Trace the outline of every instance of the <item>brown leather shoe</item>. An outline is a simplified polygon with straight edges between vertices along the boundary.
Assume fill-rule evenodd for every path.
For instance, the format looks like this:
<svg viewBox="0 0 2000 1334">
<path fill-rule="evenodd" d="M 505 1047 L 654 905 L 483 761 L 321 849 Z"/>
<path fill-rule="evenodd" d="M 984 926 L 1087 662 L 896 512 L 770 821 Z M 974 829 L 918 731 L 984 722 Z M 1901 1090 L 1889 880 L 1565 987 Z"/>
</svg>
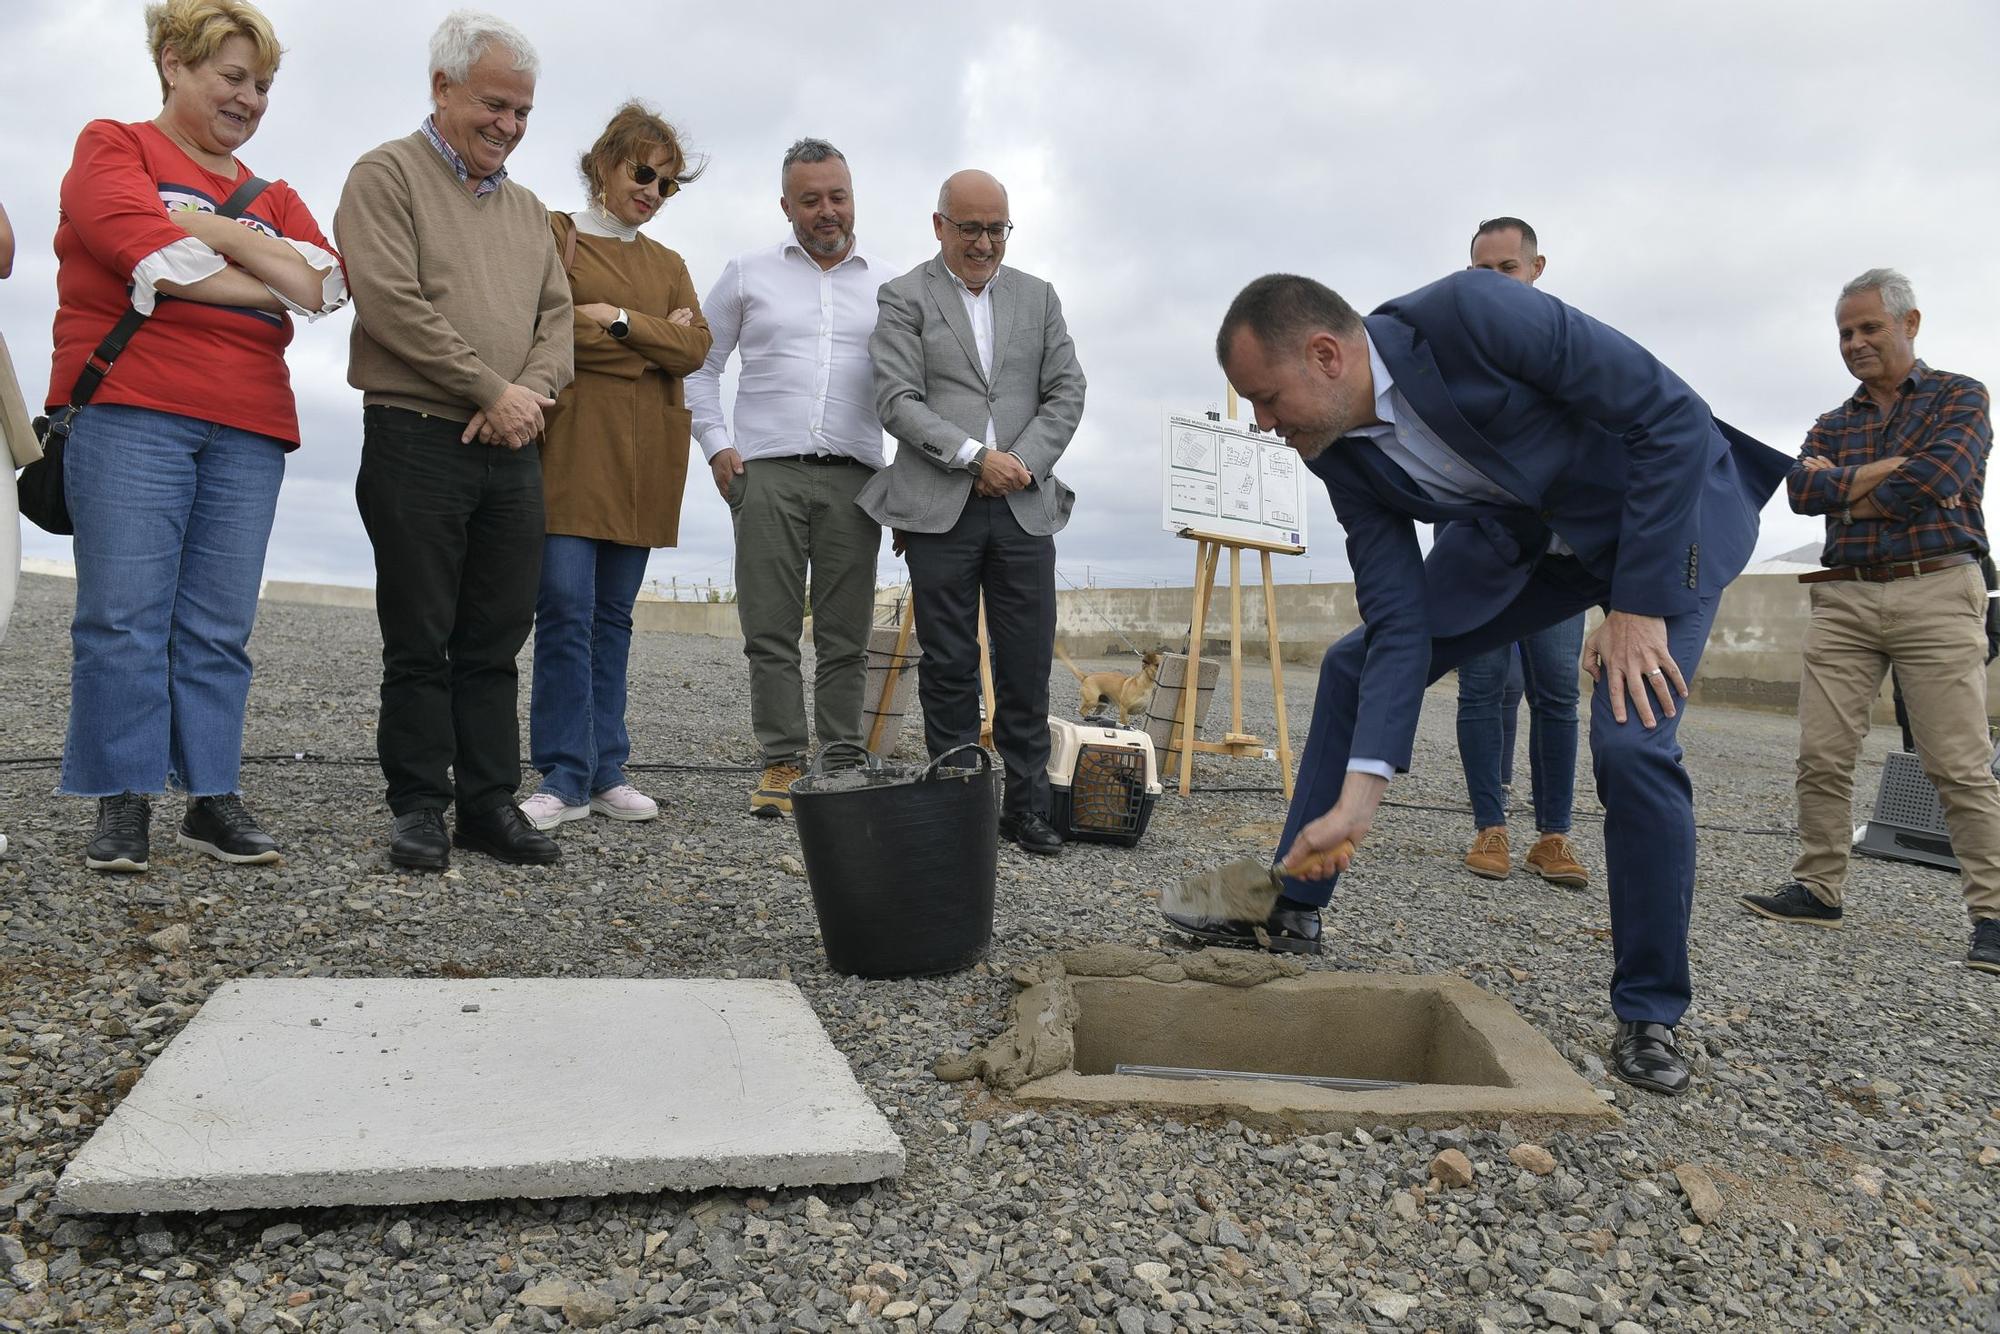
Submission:
<svg viewBox="0 0 2000 1334">
<path fill-rule="evenodd" d="M 780 762 L 766 765 L 757 788 L 750 792 L 750 809 L 752 814 L 765 817 L 775 817 L 781 814 L 790 814 L 792 810 L 790 791 L 792 784 L 802 776 L 802 770 L 797 764 Z"/>
<path fill-rule="evenodd" d="M 1573 845 L 1566 834 L 1551 833 L 1540 836 L 1525 857 L 1524 865 L 1549 883 L 1570 888 L 1584 888 L 1589 882 L 1588 872 L 1575 856 Z"/>
<path fill-rule="evenodd" d="M 1479 830 L 1471 848 L 1464 859 L 1465 867 L 1476 875 L 1486 879 L 1503 880 L 1510 876 L 1512 865 L 1506 826 L 1494 826 Z"/>
</svg>

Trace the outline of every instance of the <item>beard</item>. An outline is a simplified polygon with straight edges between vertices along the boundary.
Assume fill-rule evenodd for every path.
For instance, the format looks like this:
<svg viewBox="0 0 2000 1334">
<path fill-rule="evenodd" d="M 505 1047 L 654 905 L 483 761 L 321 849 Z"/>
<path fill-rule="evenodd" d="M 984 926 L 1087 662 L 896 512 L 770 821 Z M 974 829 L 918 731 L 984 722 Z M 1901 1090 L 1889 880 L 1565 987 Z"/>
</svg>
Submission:
<svg viewBox="0 0 2000 1334">
<path fill-rule="evenodd" d="M 1354 401 L 1357 395 L 1351 390 L 1337 386 L 1329 396 L 1319 412 L 1308 418 L 1295 422 L 1283 439 L 1307 462 L 1318 457 L 1336 440 L 1349 433 L 1366 418 L 1366 414 L 1356 413 Z"/>
<path fill-rule="evenodd" d="M 809 252 L 826 257 L 840 256 L 853 242 L 853 233 L 851 229 L 842 229 L 832 241 L 823 240 L 818 233 L 810 228 L 802 229 L 795 227 L 795 237 Z"/>
</svg>

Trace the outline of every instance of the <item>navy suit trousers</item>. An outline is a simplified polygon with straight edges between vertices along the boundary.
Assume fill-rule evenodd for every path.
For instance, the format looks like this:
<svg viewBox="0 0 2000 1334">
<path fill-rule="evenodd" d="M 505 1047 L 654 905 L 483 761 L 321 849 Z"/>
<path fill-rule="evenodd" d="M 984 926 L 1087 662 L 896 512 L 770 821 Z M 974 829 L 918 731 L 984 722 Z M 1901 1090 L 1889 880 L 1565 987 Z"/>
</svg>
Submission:
<svg viewBox="0 0 2000 1334">
<path fill-rule="evenodd" d="M 1655 727 L 1645 729 L 1627 700 L 1627 722 L 1615 722 L 1606 684 L 1599 681 L 1591 696 L 1590 743 L 1597 793 L 1605 811 L 1605 843 L 1614 953 L 1611 1008 L 1620 1020 L 1677 1024 L 1690 1000 L 1691 988 L 1687 943 L 1695 874 L 1695 834 L 1691 787 L 1676 735 L 1689 701 L 1677 701 L 1678 716 L 1666 719 L 1654 701 Z M 1365 649 L 1363 629 L 1335 643 L 1323 660 L 1309 734 L 1301 757 L 1297 785 L 1278 850 L 1281 857 L 1299 829 L 1334 806 L 1345 780 Z M 1543 561 L 1520 594 L 1492 620 L 1465 635 L 1433 640 L 1428 681 L 1435 681 L 1471 654 L 1507 644 L 1609 600 L 1609 583 L 1590 575 L 1575 560 L 1552 558 Z M 1720 589 L 1705 593 L 1694 611 L 1666 618 L 1669 649 L 1684 678 L 1692 682 L 1720 600 Z M 1308 904 L 1327 905 L 1338 882 L 1336 877 L 1314 883 L 1285 879 L 1286 897 Z"/>
</svg>

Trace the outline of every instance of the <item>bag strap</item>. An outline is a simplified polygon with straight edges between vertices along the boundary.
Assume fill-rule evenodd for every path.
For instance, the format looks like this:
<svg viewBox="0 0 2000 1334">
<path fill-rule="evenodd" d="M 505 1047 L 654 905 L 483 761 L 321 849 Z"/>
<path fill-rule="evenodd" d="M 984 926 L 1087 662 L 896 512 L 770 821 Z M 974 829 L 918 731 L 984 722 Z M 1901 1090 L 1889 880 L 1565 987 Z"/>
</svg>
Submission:
<svg viewBox="0 0 2000 1334">
<path fill-rule="evenodd" d="M 69 397 L 69 406 L 73 409 L 86 405 L 94 395 L 113 364 L 148 315 L 134 307 L 127 310 L 85 363 Z M 253 175 L 240 184 L 216 211 L 218 216 L 237 219 L 270 183 Z"/>
<path fill-rule="evenodd" d="M 565 274 L 573 279 L 573 270 L 577 246 L 577 239 L 578 231 L 574 219 L 570 219 L 565 241 L 563 256 L 563 267 Z"/>
</svg>

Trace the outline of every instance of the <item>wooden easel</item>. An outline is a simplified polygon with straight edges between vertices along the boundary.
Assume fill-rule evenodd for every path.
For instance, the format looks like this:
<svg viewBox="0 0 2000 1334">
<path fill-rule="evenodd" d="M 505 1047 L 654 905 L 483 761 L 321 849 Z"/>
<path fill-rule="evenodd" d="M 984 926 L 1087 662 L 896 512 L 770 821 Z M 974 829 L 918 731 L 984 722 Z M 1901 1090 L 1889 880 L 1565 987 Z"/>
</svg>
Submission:
<svg viewBox="0 0 2000 1334">
<path fill-rule="evenodd" d="M 1177 723 L 1170 735 L 1169 758 L 1178 753 L 1180 765 L 1180 794 L 1190 794 L 1193 752 L 1262 757 L 1263 741 L 1243 731 L 1242 692 L 1242 661 L 1243 655 L 1241 554 L 1246 548 L 1260 553 L 1267 635 L 1276 714 L 1277 752 L 1284 798 L 1291 800 L 1294 782 L 1272 568 L 1272 554 L 1300 554 L 1303 548 L 1231 536 L 1218 536 L 1187 528 L 1178 535 L 1197 541 L 1196 573 L 1187 662 Z M 1231 621 L 1230 652 L 1232 693 L 1231 726 L 1220 743 L 1195 740 L 1195 713 L 1199 695 L 1201 651 L 1220 555 L 1224 548 L 1229 549 Z"/>
<path fill-rule="evenodd" d="M 886 716 L 902 671 L 909 643 L 914 631 L 914 599 L 913 592 L 905 604 L 894 649 L 894 659 L 884 675 L 884 681 L 876 705 L 876 717 L 867 740 L 867 747 L 872 753 L 876 748 L 887 720 Z M 992 743 L 992 719 L 996 708 L 983 597 L 979 609 L 977 636 L 980 650 L 980 679 L 984 710 L 979 744 L 990 747 Z"/>
</svg>

